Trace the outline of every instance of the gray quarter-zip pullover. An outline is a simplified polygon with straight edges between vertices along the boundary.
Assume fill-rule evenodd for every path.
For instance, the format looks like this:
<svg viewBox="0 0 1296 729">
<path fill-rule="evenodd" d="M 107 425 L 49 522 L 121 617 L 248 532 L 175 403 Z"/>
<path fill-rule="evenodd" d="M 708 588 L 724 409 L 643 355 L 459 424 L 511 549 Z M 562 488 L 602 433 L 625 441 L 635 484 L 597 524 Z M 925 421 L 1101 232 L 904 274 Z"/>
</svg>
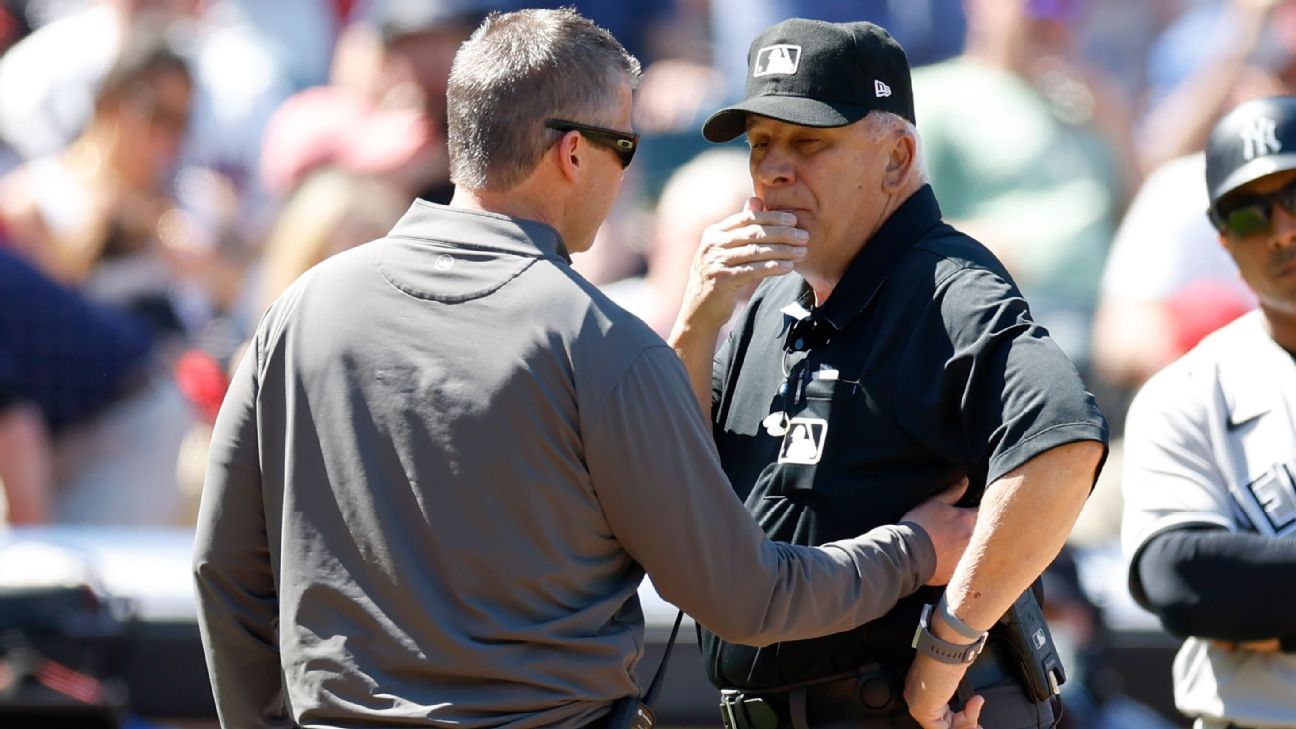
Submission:
<svg viewBox="0 0 1296 729">
<path fill-rule="evenodd" d="M 639 691 L 632 669 L 643 653 L 643 618 L 635 592 L 646 569 L 659 592 L 725 639 L 754 645 L 844 631 L 878 616 L 929 578 L 936 562 L 929 538 L 911 525 L 882 526 L 865 536 L 811 549 L 770 542 L 758 529 L 727 482 L 683 367 L 662 340 L 574 272 L 558 234 L 545 224 L 419 202 L 386 238 L 333 257 L 296 282 L 264 317 L 235 376 L 215 427 L 196 543 L 195 571 L 203 641 L 220 717 L 224 727 L 293 726 L 580 727 L 606 713 L 612 701 Z"/>
</svg>

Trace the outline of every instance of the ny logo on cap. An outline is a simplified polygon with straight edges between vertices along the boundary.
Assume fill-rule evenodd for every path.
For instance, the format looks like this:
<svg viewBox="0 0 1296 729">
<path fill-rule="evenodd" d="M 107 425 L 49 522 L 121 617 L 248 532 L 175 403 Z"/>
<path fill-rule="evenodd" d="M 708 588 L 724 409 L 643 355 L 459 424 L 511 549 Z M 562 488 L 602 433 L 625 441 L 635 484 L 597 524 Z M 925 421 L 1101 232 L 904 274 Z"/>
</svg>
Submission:
<svg viewBox="0 0 1296 729">
<path fill-rule="evenodd" d="M 875 94 L 876 98 L 882 98 L 891 96 L 892 92 L 891 88 L 881 80 L 875 80 L 874 84 Z"/>
<path fill-rule="evenodd" d="M 762 48 L 758 51 L 752 77 L 759 77 L 776 74 L 791 75 L 797 72 L 802 52 L 802 47 L 795 45 L 780 44 Z"/>
<path fill-rule="evenodd" d="M 1257 117 L 1239 132 L 1243 146 L 1243 156 L 1246 161 L 1250 161 L 1260 156 L 1279 152 L 1282 148 L 1281 142 L 1277 139 L 1276 132 L 1277 124 L 1275 120 L 1265 117 Z"/>
</svg>

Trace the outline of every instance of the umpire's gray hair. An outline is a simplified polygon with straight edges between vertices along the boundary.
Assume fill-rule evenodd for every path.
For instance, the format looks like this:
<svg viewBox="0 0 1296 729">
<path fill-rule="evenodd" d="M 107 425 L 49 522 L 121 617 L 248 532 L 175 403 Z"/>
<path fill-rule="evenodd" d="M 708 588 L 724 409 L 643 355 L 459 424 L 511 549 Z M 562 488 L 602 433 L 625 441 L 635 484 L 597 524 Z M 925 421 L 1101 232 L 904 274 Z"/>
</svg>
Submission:
<svg viewBox="0 0 1296 729">
<path fill-rule="evenodd" d="M 560 118 L 597 126 L 612 127 L 621 83 L 637 86 L 641 72 L 639 62 L 609 33 L 569 7 L 555 10 L 535 9 L 490 14 L 456 53 L 447 89 L 448 143 L 452 182 L 470 189 L 506 191 L 525 180 L 560 133 L 543 127 L 547 118 Z"/>
<path fill-rule="evenodd" d="M 925 162 L 920 136 L 915 125 L 907 119 L 890 112 L 874 110 L 868 113 L 861 122 L 871 141 L 876 144 L 882 144 L 897 133 L 911 136 L 915 143 L 915 161 L 911 175 L 919 182 L 926 183 L 930 181 Z"/>
</svg>

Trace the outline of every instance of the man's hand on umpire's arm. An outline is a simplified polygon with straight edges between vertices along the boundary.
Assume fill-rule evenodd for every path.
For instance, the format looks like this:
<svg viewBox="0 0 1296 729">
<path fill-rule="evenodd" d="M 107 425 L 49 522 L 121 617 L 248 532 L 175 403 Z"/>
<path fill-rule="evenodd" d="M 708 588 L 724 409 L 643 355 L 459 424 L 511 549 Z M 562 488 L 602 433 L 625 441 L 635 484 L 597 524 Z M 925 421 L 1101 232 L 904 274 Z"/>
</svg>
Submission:
<svg viewBox="0 0 1296 729">
<path fill-rule="evenodd" d="M 932 543 L 936 554 L 936 568 L 932 578 L 925 584 L 936 586 L 947 584 L 956 566 L 965 552 L 976 523 L 978 509 L 955 507 L 955 503 L 963 496 L 969 484 L 969 480 L 965 477 L 955 485 L 926 501 L 905 514 L 900 520 L 916 523 L 924 530 Z"/>
<path fill-rule="evenodd" d="M 712 362 L 719 333 L 732 315 L 743 292 L 763 279 L 792 272 L 794 264 L 805 257 L 808 233 L 795 227 L 796 219 L 793 214 L 779 211 L 766 211 L 761 198 L 749 198 L 743 210 L 706 229 L 693 261 L 689 281 L 678 317 L 668 341 L 684 362 L 704 413 L 710 410 Z"/>
</svg>

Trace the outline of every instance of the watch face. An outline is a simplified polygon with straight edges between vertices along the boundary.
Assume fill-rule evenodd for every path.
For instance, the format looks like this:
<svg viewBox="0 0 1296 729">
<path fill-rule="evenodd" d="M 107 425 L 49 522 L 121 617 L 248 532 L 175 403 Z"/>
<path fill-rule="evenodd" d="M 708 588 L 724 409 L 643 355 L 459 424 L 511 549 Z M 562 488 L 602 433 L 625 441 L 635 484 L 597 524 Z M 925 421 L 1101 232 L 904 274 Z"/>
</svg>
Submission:
<svg viewBox="0 0 1296 729">
<path fill-rule="evenodd" d="M 978 656 L 985 644 L 988 635 L 983 634 L 980 639 L 969 645 L 952 643 L 935 636 L 930 630 L 930 618 L 933 607 L 929 605 L 924 605 L 914 637 L 913 646 L 918 652 L 927 654 L 939 661 L 950 664 L 971 664 Z"/>
</svg>

